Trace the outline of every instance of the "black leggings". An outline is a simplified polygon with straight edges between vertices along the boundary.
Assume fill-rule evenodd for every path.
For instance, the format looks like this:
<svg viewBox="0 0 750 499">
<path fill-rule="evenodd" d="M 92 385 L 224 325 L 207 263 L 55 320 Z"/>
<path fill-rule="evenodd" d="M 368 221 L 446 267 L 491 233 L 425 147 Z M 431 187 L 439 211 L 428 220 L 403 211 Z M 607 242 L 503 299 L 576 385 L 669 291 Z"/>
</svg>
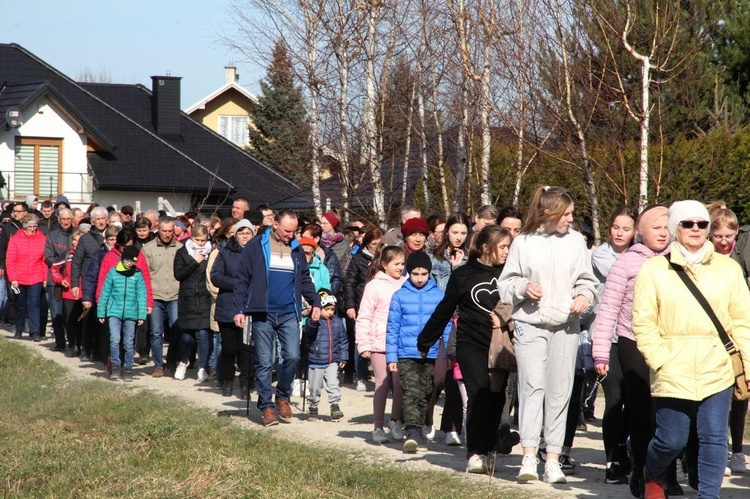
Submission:
<svg viewBox="0 0 750 499">
<path fill-rule="evenodd" d="M 505 383 L 507 383 L 507 372 L 505 382 L 499 392 L 490 391 L 488 367 L 487 369 L 488 350 L 469 345 L 459 345 L 457 349 L 457 355 L 468 397 L 467 410 L 466 435 L 467 457 L 477 454 L 484 455 L 492 451 L 495 445 L 505 397 Z"/>
<path fill-rule="evenodd" d="M 638 349 L 635 341 L 621 337 L 618 341 L 618 355 L 625 385 L 627 399 L 630 403 L 630 423 L 629 427 L 633 460 L 633 469 L 639 473 L 644 467 L 650 441 L 654 435 L 655 427 L 654 414 L 650 389 L 649 369 L 643 356 Z"/>
<path fill-rule="evenodd" d="M 247 384 L 250 365 L 251 350 L 249 346 L 243 344 L 242 339 L 243 329 L 238 327 L 234 323 L 224 322 L 219 322 L 219 327 L 222 345 L 221 354 L 222 375 L 224 380 L 233 380 L 235 376 L 236 366 L 238 363 L 241 373 L 240 378 L 241 384 Z"/>
<path fill-rule="evenodd" d="M 605 409 L 602 422 L 603 443 L 607 462 L 617 462 L 622 463 L 627 461 L 626 439 L 629 433 L 628 422 L 630 417 L 624 378 L 618 354 L 618 343 L 611 343 L 608 375 L 601 383 L 605 396 Z"/>
<path fill-rule="evenodd" d="M 571 395 L 566 418 L 566 430 L 563 445 L 565 447 L 572 447 L 577 426 L 581 419 L 581 409 L 583 402 L 583 390 L 586 377 L 580 369 L 577 369 L 574 377 Z"/>
<path fill-rule="evenodd" d="M 83 340 L 83 336 L 82 321 L 77 320 L 83 311 L 82 300 L 77 300 L 63 299 L 63 317 L 66 327 L 68 346 L 72 348 L 75 347 L 81 348 Z"/>
<path fill-rule="evenodd" d="M 732 400 L 731 405 L 729 421 L 729 425 L 731 437 L 732 453 L 743 453 L 743 441 L 746 415 L 748 410 L 748 400 Z"/>
</svg>

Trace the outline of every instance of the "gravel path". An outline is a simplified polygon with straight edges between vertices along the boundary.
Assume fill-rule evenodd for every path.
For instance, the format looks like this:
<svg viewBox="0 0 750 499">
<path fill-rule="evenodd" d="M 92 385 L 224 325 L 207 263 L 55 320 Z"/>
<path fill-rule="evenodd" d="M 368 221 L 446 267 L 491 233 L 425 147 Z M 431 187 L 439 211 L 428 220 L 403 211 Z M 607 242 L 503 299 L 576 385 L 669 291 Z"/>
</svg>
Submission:
<svg viewBox="0 0 750 499">
<path fill-rule="evenodd" d="M 153 366 L 135 366 L 135 381 L 128 385 L 134 389 L 146 389 L 181 398 L 201 407 L 205 407 L 223 416 L 231 416 L 242 426 L 269 432 L 280 438 L 332 447 L 379 462 L 417 469 L 460 473 L 465 477 L 465 449 L 461 447 L 448 447 L 443 444 L 444 435 L 438 431 L 435 441 L 428 444 L 428 449 L 415 455 L 404 455 L 399 443 L 379 445 L 371 443 L 372 419 L 372 392 L 357 392 L 352 385 L 343 385 L 341 407 L 346 416 L 340 422 L 330 422 L 325 394 L 320 407 L 321 419 L 313 422 L 301 411 L 303 399 L 294 396 L 291 402 L 294 414 L 292 422 L 265 429 L 261 425 L 261 415 L 254 404 L 258 397 L 254 392 L 248 419 L 246 415 L 246 402 L 233 397 L 225 398 L 207 383 L 199 384 L 196 379 L 197 370 L 189 370 L 186 380 L 180 381 L 165 377 L 159 379 L 150 377 Z M 575 474 L 568 477 L 568 484 L 552 486 L 541 482 L 518 484 L 515 478 L 520 464 L 521 448 L 517 445 L 510 456 L 499 456 L 493 479 L 498 485 L 516 487 L 520 490 L 544 497 L 586 497 L 631 498 L 628 485 L 608 485 L 604 483 L 603 449 L 600 420 L 588 425 L 588 432 L 576 434 L 572 456 L 578 464 Z M 73 376 L 86 379 L 97 378 L 106 380 L 102 364 L 86 362 L 53 351 L 54 342 L 48 337 L 39 343 L 33 343 L 25 337 L 22 343 L 42 355 L 66 367 Z M 724 478 L 722 498 L 750 498 L 750 473 Z M 691 490 L 680 473 L 679 477 L 687 498 L 697 497 L 697 492 Z M 601 415 L 603 407 L 603 396 L 597 400 L 597 417 Z M 442 409 L 437 406 L 434 421 L 439 422 Z M 13 335 L 5 327 L 0 333 L 9 338 Z M 474 480 L 487 480 L 487 476 L 474 476 Z"/>
</svg>

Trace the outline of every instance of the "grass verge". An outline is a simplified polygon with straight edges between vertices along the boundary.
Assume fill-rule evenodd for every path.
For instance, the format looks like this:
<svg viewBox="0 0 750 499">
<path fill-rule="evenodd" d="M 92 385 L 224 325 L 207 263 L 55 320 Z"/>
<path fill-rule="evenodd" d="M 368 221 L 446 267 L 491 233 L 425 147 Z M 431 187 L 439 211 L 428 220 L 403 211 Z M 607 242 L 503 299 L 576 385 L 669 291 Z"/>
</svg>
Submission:
<svg viewBox="0 0 750 499">
<path fill-rule="evenodd" d="M 458 492 L 464 497 L 532 497 L 522 492 L 475 480 L 451 473 L 406 471 L 391 465 L 370 464 L 349 454 L 281 440 L 261 431 L 243 428 L 228 419 L 216 417 L 210 411 L 189 406 L 182 400 L 99 380 L 80 380 L 67 376 L 64 368 L 32 352 L 21 344 L 0 337 L 0 448 L 5 449 L 0 464 L 0 495 L 10 497 L 297 497 L 452 497 Z"/>
</svg>

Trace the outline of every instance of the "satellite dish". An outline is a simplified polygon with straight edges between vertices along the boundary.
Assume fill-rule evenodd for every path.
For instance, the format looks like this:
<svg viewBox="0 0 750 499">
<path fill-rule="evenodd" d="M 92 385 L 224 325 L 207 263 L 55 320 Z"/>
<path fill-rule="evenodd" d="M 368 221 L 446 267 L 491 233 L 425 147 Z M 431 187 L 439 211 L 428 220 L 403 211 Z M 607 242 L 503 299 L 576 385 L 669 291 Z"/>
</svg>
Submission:
<svg viewBox="0 0 750 499">
<path fill-rule="evenodd" d="M 22 114 L 20 110 L 17 106 L 12 106 L 7 109 L 5 116 L 6 121 L 10 128 L 19 128 L 22 124 Z"/>
</svg>

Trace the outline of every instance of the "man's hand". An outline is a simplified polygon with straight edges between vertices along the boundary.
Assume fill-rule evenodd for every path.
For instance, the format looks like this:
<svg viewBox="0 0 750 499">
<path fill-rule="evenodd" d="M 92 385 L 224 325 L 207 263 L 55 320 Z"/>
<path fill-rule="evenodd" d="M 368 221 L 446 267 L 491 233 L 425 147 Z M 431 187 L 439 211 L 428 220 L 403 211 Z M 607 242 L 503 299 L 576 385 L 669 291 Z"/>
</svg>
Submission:
<svg viewBox="0 0 750 499">
<path fill-rule="evenodd" d="M 80 288 L 76 286 L 71 289 L 73 296 L 76 300 L 79 299 L 80 295 Z"/>
<path fill-rule="evenodd" d="M 234 322 L 236 326 L 240 328 L 244 327 L 245 319 L 245 315 L 241 313 L 240 314 L 236 314 L 234 317 Z"/>
<path fill-rule="evenodd" d="M 312 310 L 310 317 L 312 320 L 317 322 L 320 318 L 321 310 L 319 307 L 313 307 Z"/>
<path fill-rule="evenodd" d="M 83 301 L 82 304 L 84 309 L 90 309 L 92 305 L 92 302 L 88 301 Z"/>
<path fill-rule="evenodd" d="M 357 315 L 356 313 L 356 309 L 352 308 L 348 308 L 346 311 L 346 314 L 350 319 L 355 320 Z"/>
</svg>

